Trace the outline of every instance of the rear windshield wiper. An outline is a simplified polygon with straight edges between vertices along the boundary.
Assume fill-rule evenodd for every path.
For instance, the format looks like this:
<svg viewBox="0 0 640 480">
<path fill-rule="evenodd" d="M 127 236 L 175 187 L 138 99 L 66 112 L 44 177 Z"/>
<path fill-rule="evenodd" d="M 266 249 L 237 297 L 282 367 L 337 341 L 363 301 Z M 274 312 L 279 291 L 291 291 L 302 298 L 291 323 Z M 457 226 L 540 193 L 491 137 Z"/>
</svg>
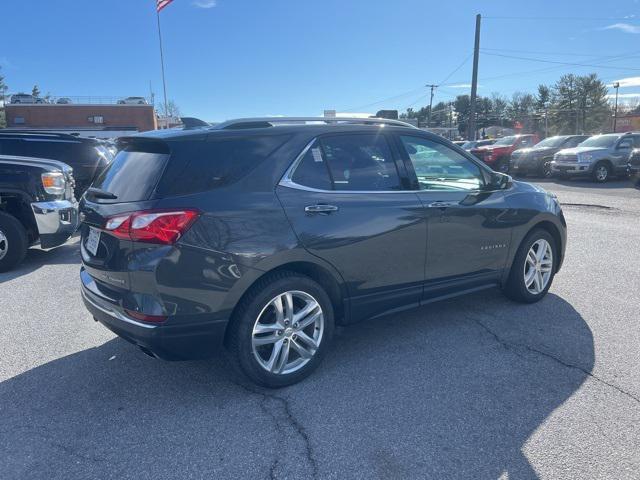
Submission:
<svg viewBox="0 0 640 480">
<path fill-rule="evenodd" d="M 86 192 L 95 198 L 106 199 L 114 200 L 118 198 L 117 195 L 114 194 L 105 190 L 93 187 L 88 188 Z"/>
</svg>

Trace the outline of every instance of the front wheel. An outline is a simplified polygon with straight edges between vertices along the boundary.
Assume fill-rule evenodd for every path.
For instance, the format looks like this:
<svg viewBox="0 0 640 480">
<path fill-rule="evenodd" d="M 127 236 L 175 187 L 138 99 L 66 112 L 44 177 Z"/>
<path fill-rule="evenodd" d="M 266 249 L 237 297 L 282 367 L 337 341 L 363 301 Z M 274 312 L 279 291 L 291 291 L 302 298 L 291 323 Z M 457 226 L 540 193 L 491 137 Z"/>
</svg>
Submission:
<svg viewBox="0 0 640 480">
<path fill-rule="evenodd" d="M 542 299 L 547 293 L 552 283 L 555 273 L 555 268 L 557 264 L 557 247 L 554 239 L 549 232 L 543 229 L 536 229 L 527 235 L 521 244 L 515 256 L 504 292 L 512 300 L 524 303 L 533 303 Z"/>
<path fill-rule="evenodd" d="M 0 212 L 0 272 L 8 271 L 18 265 L 24 258 L 27 252 L 28 244 L 28 240 L 26 231 L 20 222 L 14 216 Z"/>
<path fill-rule="evenodd" d="M 610 175 L 610 169 L 609 165 L 605 162 L 599 162 L 594 168 L 592 175 L 595 182 L 600 183 L 605 183 L 609 179 Z"/>
<path fill-rule="evenodd" d="M 543 162 L 541 168 L 541 176 L 548 179 L 553 177 L 553 174 L 551 166 L 551 160 L 543 160 Z"/>
<path fill-rule="evenodd" d="M 257 384 L 271 388 L 283 387 L 300 381 L 309 375 L 319 365 L 329 346 L 333 333 L 334 321 L 332 304 L 325 290 L 317 283 L 308 277 L 292 272 L 280 272 L 262 279 L 240 303 L 231 326 L 229 348 L 244 374 Z"/>
</svg>

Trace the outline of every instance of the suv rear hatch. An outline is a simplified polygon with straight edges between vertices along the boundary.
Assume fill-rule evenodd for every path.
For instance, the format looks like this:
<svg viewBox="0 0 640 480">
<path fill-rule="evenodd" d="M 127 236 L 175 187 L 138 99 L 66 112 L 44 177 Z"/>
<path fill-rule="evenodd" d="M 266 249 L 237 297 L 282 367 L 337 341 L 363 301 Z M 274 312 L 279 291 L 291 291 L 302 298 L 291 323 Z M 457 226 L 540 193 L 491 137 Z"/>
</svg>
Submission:
<svg viewBox="0 0 640 480">
<path fill-rule="evenodd" d="M 153 191 L 162 174 L 169 157 L 169 148 L 165 142 L 153 139 L 131 138 L 123 141 L 121 150 L 111 164 L 96 180 L 91 189 L 87 191 L 81 202 L 81 254 L 86 271 L 96 280 L 111 287 L 128 290 L 130 286 L 129 269 L 129 262 L 133 247 L 132 240 L 114 229 L 113 218 L 124 217 L 131 212 L 145 211 L 153 208 L 155 202 L 152 198 Z"/>
</svg>

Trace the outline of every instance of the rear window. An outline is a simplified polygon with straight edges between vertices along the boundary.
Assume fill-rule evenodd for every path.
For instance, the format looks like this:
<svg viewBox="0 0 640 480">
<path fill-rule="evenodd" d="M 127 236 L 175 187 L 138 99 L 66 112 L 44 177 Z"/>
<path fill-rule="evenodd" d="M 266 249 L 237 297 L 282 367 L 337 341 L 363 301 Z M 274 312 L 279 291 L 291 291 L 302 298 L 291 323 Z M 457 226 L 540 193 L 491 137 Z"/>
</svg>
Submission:
<svg viewBox="0 0 640 480">
<path fill-rule="evenodd" d="M 228 138 L 217 138 L 196 142 L 177 142 L 172 147 L 172 152 L 170 162 L 157 188 L 157 195 L 161 197 L 190 194 L 215 189 L 234 183 L 245 176 L 287 141 L 290 136 L 284 135 L 247 136 Z"/>
<path fill-rule="evenodd" d="M 140 151 L 133 149 L 136 147 L 128 147 L 118 153 L 113 161 L 102 173 L 92 186 L 108 192 L 117 196 L 117 200 L 108 200 L 108 202 L 133 202 L 146 200 L 150 198 L 167 161 L 168 154 L 150 151 Z"/>
</svg>

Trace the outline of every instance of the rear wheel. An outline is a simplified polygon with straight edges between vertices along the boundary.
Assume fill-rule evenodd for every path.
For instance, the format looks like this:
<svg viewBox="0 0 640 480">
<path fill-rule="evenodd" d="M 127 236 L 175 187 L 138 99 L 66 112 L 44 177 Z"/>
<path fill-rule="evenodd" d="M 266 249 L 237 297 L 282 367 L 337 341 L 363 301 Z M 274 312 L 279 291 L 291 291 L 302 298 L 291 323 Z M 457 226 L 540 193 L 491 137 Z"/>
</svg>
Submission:
<svg viewBox="0 0 640 480">
<path fill-rule="evenodd" d="M 24 258 L 26 254 L 28 246 L 28 240 L 26 231 L 20 222 L 13 216 L 0 211 L 0 272 L 8 271 L 18 265 Z"/>
<path fill-rule="evenodd" d="M 595 182 L 601 183 L 605 183 L 609 179 L 611 171 L 609 164 L 606 162 L 598 162 L 594 168 L 592 175 Z"/>
<path fill-rule="evenodd" d="M 537 302 L 545 296 L 551 286 L 555 273 L 557 254 L 557 249 L 555 241 L 549 232 L 543 229 L 537 229 L 529 233 L 520 246 L 515 256 L 507 283 L 504 289 L 505 294 L 513 300 L 525 303 Z"/>
<path fill-rule="evenodd" d="M 541 173 L 542 177 L 546 178 L 550 178 L 554 175 L 553 174 L 551 166 L 551 160 L 549 159 L 544 159 L 542 162 L 541 169 Z"/>
<path fill-rule="evenodd" d="M 261 280 L 241 302 L 235 315 L 231 326 L 229 347 L 243 373 L 254 382 L 265 387 L 275 388 L 293 384 L 305 378 L 319 365 L 329 346 L 333 332 L 334 321 L 331 301 L 322 287 L 310 278 L 291 272 L 280 272 Z"/>
<path fill-rule="evenodd" d="M 509 173 L 510 168 L 509 161 L 508 159 L 499 159 L 496 165 L 496 171 L 507 174 L 508 173 Z"/>
</svg>

